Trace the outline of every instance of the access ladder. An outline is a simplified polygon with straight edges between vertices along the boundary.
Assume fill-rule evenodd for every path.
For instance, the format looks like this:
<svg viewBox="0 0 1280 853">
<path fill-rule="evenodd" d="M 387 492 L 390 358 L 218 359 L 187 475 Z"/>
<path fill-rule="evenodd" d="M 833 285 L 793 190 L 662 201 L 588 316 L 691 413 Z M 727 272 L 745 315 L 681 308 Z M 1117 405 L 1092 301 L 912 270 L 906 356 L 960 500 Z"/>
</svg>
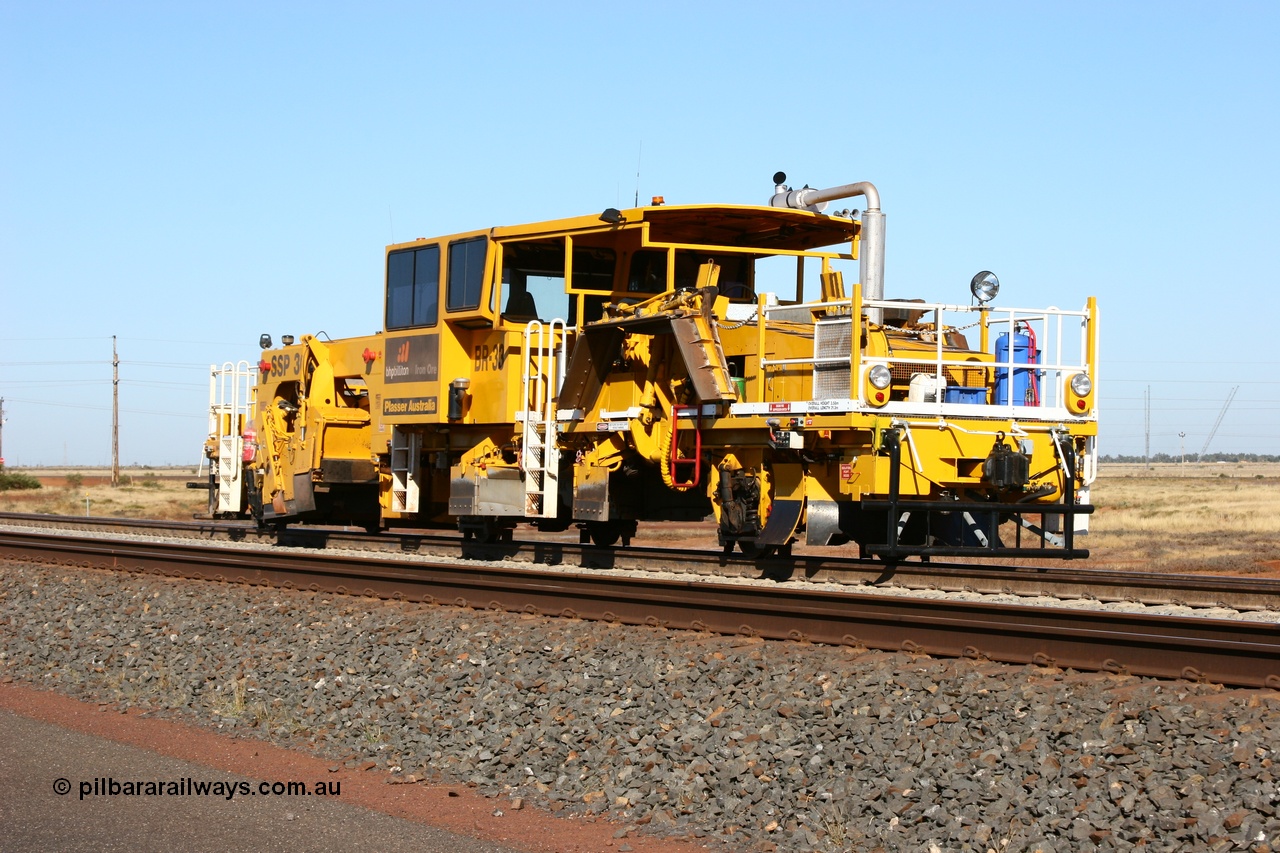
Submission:
<svg viewBox="0 0 1280 853">
<path fill-rule="evenodd" d="M 560 454 L 558 444 L 557 405 L 560 386 L 564 377 L 563 349 L 565 345 L 566 327 L 564 320 L 557 318 L 544 323 L 538 320 L 529 321 L 523 333 L 522 414 L 523 426 L 520 465 L 524 480 L 526 518 L 553 518 L 557 515 Z"/>
</svg>

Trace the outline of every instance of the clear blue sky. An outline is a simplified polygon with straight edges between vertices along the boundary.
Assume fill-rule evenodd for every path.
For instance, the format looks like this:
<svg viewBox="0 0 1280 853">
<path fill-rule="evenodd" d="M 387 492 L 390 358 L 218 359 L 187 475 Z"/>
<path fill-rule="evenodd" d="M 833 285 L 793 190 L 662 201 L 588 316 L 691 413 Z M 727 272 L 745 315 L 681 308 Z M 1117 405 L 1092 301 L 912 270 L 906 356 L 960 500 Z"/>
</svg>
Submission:
<svg viewBox="0 0 1280 853">
<path fill-rule="evenodd" d="M 1103 307 L 1103 452 L 1142 453 L 1144 392 L 1151 387 L 1151 452 L 1200 449 L 1232 386 L 1241 386 L 1211 449 L 1280 453 L 1280 357 L 1273 342 L 1280 301 L 1275 258 L 1280 228 L 1280 6 L 1274 3 L 764 3 L 430 4 L 0 2 L 0 396 L 4 397 L 3 452 L 10 465 L 110 462 L 111 335 L 119 336 L 122 463 L 196 463 L 204 435 L 209 363 L 256 358 L 259 333 L 363 335 L 379 328 L 382 250 L 390 241 L 590 212 L 662 193 L 669 203 L 765 203 L 775 170 L 817 187 L 869 179 L 879 187 L 887 220 L 886 295 L 962 302 L 974 271 L 995 269 L 1009 304 L 1080 307 L 1092 293 Z"/>
</svg>

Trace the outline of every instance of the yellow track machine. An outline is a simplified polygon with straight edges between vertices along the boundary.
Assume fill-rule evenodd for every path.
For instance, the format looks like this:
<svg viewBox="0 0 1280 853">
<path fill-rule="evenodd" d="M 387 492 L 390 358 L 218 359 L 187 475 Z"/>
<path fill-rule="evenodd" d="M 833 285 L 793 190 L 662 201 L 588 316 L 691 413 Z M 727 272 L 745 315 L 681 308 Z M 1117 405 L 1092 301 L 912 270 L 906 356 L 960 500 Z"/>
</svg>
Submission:
<svg viewBox="0 0 1280 853">
<path fill-rule="evenodd" d="M 895 561 L 909 556 L 1087 556 L 1074 539 L 1087 525 L 1089 487 L 1095 471 L 1098 312 L 1092 297 L 1079 309 L 1003 307 L 994 303 L 1000 282 L 987 270 L 973 277 L 964 304 L 885 297 L 883 279 L 885 219 L 876 187 L 864 182 L 823 189 L 790 189 L 779 172 L 769 203 L 761 206 L 664 204 L 419 240 L 386 248 L 385 331 L 366 338 L 322 342 L 307 336 L 276 350 L 264 342 L 254 414 L 256 452 L 250 466 L 259 514 L 265 522 L 316 521 L 378 526 L 454 524 L 481 540 L 504 539 L 519 522 L 560 530 L 575 524 L 599 546 L 629 541 L 640 522 L 713 518 L 722 544 L 752 554 L 854 542 L 863 554 Z M 865 210 L 828 211 L 831 201 L 863 198 Z"/>
</svg>

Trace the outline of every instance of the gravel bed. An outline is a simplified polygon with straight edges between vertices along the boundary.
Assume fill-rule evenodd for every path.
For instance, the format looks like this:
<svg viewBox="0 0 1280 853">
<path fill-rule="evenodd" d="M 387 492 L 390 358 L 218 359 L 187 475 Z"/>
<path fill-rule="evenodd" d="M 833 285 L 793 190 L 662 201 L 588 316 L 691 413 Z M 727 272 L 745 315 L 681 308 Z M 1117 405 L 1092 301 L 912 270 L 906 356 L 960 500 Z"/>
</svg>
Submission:
<svg viewBox="0 0 1280 853">
<path fill-rule="evenodd" d="M 403 782 L 413 776 L 472 784 L 495 798 L 495 812 L 519 798 L 565 813 L 605 813 L 633 831 L 698 836 L 727 850 L 1064 851 L 1082 849 L 1165 851 L 1280 850 L 1280 696 L 1271 691 L 1228 691 L 1213 686 L 782 643 L 95 571 L 3 564 L 0 568 L 0 676 L 92 700 L 160 710 L 222 729 L 302 747 Z"/>
</svg>

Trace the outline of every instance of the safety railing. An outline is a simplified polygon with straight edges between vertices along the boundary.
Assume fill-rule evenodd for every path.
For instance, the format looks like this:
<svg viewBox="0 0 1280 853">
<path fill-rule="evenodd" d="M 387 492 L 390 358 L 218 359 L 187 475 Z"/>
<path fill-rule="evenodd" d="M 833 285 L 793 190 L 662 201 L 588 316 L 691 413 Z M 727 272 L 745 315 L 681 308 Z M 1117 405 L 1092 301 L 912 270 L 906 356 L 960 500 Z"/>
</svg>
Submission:
<svg viewBox="0 0 1280 853">
<path fill-rule="evenodd" d="M 757 320 L 761 352 L 756 400 L 733 406 L 734 414 L 752 414 L 778 410 L 783 401 L 765 399 L 766 379 L 781 371 L 810 370 L 813 378 L 809 401 L 784 401 L 792 412 L 829 412 L 871 410 L 902 416 L 1005 417 L 1027 420 L 1096 418 L 1096 408 L 1084 412 L 1068 409 L 1067 382 L 1078 373 L 1089 375 L 1096 396 L 1097 314 L 1092 298 L 1083 309 L 1029 308 L 862 299 L 859 285 L 849 299 L 773 306 L 760 301 Z M 775 321 L 813 323 L 815 346 L 810 357 L 765 358 L 766 325 Z M 889 353 L 873 356 L 861 352 L 851 323 L 867 309 L 880 309 L 889 333 Z M 867 398 L 867 372 L 877 365 L 888 367 L 892 378 L 887 401 L 874 403 Z"/>
<path fill-rule="evenodd" d="M 209 410 L 209 438 L 217 445 L 217 512 L 234 513 L 243 510 L 241 482 L 243 474 L 244 431 L 249 426 L 258 371 L 245 360 L 237 362 L 225 362 L 221 367 L 211 364 Z M 203 457 L 199 471 L 203 470 Z"/>
</svg>

